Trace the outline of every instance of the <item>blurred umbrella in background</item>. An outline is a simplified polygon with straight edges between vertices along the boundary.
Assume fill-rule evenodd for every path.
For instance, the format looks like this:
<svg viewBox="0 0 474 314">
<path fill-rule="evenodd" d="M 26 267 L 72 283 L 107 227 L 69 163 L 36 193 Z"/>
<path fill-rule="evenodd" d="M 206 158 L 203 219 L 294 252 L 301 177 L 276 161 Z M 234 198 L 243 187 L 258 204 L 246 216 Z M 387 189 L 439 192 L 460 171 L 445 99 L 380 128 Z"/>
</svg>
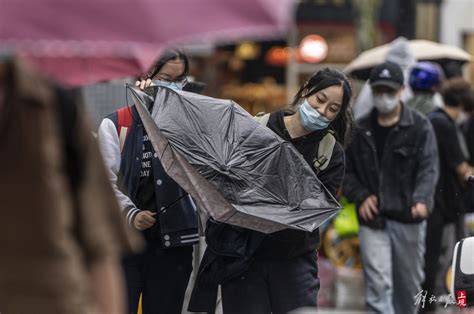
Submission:
<svg viewBox="0 0 474 314">
<path fill-rule="evenodd" d="M 411 40 L 408 41 L 410 49 L 417 61 L 431 61 L 439 63 L 443 68 L 446 73 L 447 77 L 450 77 L 451 67 L 455 64 L 460 67 L 465 63 L 471 61 L 472 57 L 469 53 L 455 46 L 448 45 L 426 40 Z M 369 77 L 370 72 L 373 67 L 384 62 L 390 47 L 390 43 L 370 49 L 362 53 L 355 59 L 347 65 L 344 71 L 358 79 L 367 80 Z"/>
<path fill-rule="evenodd" d="M 114 0 L 83 0 L 79 1 L 61 0 L 0 0 L 0 54 L 19 54 L 29 59 L 44 73 L 63 84 L 75 86 L 140 74 L 147 71 L 164 46 L 190 44 L 196 42 L 215 42 L 260 37 L 274 36 L 286 31 L 291 17 L 293 0 Z"/>
</svg>

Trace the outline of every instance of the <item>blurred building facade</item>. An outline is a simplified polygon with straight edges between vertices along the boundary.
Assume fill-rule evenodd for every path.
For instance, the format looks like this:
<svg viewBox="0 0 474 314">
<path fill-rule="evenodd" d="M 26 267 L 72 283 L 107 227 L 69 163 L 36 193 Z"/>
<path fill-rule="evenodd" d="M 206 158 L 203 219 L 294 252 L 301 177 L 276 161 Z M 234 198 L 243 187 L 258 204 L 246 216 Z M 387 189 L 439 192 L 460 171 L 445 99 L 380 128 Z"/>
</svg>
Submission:
<svg viewBox="0 0 474 314">
<path fill-rule="evenodd" d="M 273 111 L 286 104 L 299 86 L 312 73 L 325 66 L 342 69 L 362 51 L 391 41 L 400 35 L 410 39 L 426 39 L 459 46 L 474 55 L 474 0 L 301 0 L 296 8 L 292 25 L 286 36 L 260 41 L 229 42 L 225 45 L 215 46 L 205 43 L 187 46 L 191 59 L 191 74 L 195 79 L 206 83 L 205 95 L 234 99 L 252 114 L 262 111 Z M 95 121 L 117 107 L 126 104 L 123 83 L 114 82 L 112 87 L 102 84 L 84 88 L 84 98 Z M 324 59 L 317 62 L 308 62 L 301 59 L 297 50 L 303 38 L 311 33 L 321 36 L 327 44 L 327 53 Z M 472 77 L 474 78 L 474 69 L 471 64 Z"/>
<path fill-rule="evenodd" d="M 442 43 L 454 45 L 463 48 L 473 56 L 473 61 L 465 69 L 465 75 L 474 86 L 474 0 L 443 0 L 441 5 L 440 22 L 440 30 L 439 41 Z"/>
</svg>

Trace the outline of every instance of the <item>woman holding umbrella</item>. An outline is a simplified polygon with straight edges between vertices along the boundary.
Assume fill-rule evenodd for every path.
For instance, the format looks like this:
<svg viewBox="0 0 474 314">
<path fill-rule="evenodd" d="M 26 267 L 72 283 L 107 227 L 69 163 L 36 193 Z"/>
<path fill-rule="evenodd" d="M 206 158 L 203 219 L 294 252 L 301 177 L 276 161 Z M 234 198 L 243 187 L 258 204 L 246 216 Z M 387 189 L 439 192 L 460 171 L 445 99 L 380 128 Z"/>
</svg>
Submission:
<svg viewBox="0 0 474 314">
<path fill-rule="evenodd" d="M 207 226 L 206 237 L 208 247 L 203 258 L 189 307 L 191 311 L 214 311 L 217 289 L 217 285 L 221 284 L 224 313 L 285 313 L 304 306 L 316 306 L 319 285 L 316 249 L 319 244 L 319 229 L 311 233 L 288 229 L 268 235 L 247 229 L 210 221 Z M 345 163 L 343 147 L 346 139 L 346 134 L 352 123 L 352 118 L 349 108 L 352 93 L 350 84 L 346 75 L 339 71 L 326 68 L 316 73 L 300 88 L 288 110 L 271 113 L 268 117 L 267 127 L 284 139 L 292 143 L 316 173 L 321 181 L 332 195 L 336 194 L 341 185 L 344 173 Z M 325 162 L 317 164 L 319 146 L 329 132 L 336 141 L 332 146 L 332 152 Z"/>
<path fill-rule="evenodd" d="M 186 289 L 192 271 L 193 245 L 199 243 L 197 217 L 193 203 L 184 190 L 166 174 L 156 152 L 153 148 L 146 130 L 135 106 L 122 108 L 104 118 L 98 130 L 98 137 L 103 157 L 109 172 L 109 176 L 127 222 L 132 228 L 141 231 L 146 241 L 146 248 L 142 253 L 125 257 L 123 264 L 128 297 L 129 313 L 136 313 L 141 293 L 142 296 L 142 310 L 144 314 L 181 313 Z M 136 85 L 143 88 L 152 84 L 179 90 L 186 84 L 189 65 L 187 56 L 180 49 L 171 49 L 163 52 L 149 73 Z"/>
</svg>

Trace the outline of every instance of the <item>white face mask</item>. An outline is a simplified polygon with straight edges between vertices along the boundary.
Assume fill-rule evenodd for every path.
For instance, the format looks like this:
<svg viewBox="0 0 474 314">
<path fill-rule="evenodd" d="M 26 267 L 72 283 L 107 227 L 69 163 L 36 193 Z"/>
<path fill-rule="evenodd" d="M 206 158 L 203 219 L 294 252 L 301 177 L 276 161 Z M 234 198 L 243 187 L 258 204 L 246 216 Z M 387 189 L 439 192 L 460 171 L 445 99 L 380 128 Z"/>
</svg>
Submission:
<svg viewBox="0 0 474 314">
<path fill-rule="evenodd" d="M 381 113 L 383 114 L 387 114 L 393 111 L 399 102 L 400 101 L 398 95 L 393 95 L 387 94 L 383 93 L 385 94 L 377 94 L 373 96 L 373 100 L 375 108 Z"/>
<path fill-rule="evenodd" d="M 313 131 L 326 129 L 332 121 L 323 116 L 315 109 L 310 105 L 307 99 L 305 99 L 302 104 L 299 108 L 300 116 L 300 120 L 303 127 L 305 129 L 308 131 Z"/>
<path fill-rule="evenodd" d="M 182 90 L 187 81 L 181 82 L 174 82 L 159 80 L 153 80 L 151 86 L 158 86 L 167 87 L 176 91 Z"/>
</svg>

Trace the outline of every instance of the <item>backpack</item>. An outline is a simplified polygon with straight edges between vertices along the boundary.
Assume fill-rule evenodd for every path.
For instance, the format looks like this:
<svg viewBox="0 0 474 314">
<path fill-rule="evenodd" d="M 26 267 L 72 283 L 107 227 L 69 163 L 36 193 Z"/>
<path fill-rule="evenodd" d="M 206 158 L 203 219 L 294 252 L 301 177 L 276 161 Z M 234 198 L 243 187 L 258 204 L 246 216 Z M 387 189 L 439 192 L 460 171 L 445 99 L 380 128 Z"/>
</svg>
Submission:
<svg viewBox="0 0 474 314">
<path fill-rule="evenodd" d="M 127 137 L 133 120 L 131 107 L 125 107 L 117 110 L 118 117 L 117 126 L 117 133 L 119 137 L 120 147 L 120 151 L 122 152 Z"/>
<path fill-rule="evenodd" d="M 322 139 L 319 144 L 318 152 L 317 156 L 313 160 L 313 165 L 316 170 L 316 175 L 321 171 L 325 170 L 328 166 L 330 162 L 336 141 L 332 131 L 329 131 Z M 257 122 L 264 126 L 266 126 L 270 117 L 270 113 L 259 112 L 254 118 Z"/>
</svg>

